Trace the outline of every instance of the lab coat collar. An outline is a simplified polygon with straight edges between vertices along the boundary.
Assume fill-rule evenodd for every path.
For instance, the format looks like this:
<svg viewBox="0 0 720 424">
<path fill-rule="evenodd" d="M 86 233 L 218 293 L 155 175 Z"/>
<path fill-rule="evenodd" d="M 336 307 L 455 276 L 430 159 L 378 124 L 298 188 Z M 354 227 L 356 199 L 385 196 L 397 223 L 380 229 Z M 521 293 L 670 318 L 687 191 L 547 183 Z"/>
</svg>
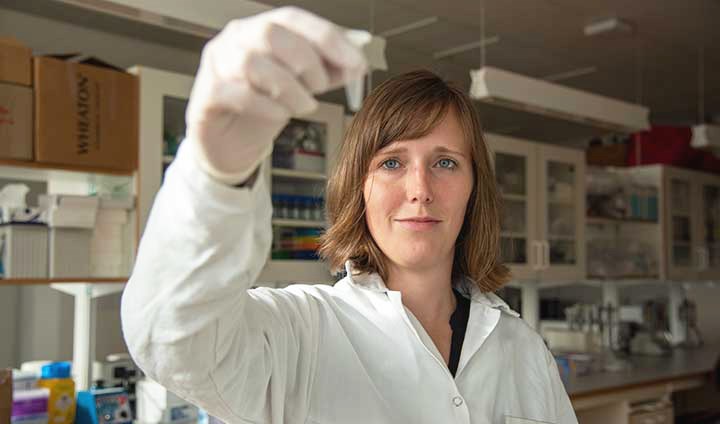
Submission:
<svg viewBox="0 0 720 424">
<path fill-rule="evenodd" d="M 461 294 L 475 302 L 476 302 L 516 317 L 520 315 L 510 308 L 502 299 L 492 292 L 483 293 L 475 283 L 467 277 L 462 277 L 453 281 L 453 285 Z M 357 270 L 351 260 L 346 260 L 345 267 L 348 281 L 352 284 L 369 290 L 388 293 L 394 292 L 388 289 L 380 275 L 376 273 L 367 273 Z"/>
</svg>

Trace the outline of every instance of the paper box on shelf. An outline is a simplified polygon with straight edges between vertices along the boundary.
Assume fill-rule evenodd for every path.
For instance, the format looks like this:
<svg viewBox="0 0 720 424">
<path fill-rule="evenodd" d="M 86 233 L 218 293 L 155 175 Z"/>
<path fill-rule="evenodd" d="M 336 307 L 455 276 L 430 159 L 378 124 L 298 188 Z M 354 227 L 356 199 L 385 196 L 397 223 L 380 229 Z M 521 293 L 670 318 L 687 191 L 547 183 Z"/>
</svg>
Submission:
<svg viewBox="0 0 720 424">
<path fill-rule="evenodd" d="M 586 161 L 589 165 L 604 166 L 615 166 L 620 167 L 627 166 L 627 156 L 628 148 L 626 144 L 616 144 L 614 145 L 600 145 L 590 146 L 586 151 Z"/>
<path fill-rule="evenodd" d="M 5 37 L 0 37 L 0 82 L 5 82 L 27 86 L 31 86 L 32 82 L 31 60 L 32 52 L 30 48 L 22 44 L 13 38 Z"/>
<path fill-rule="evenodd" d="M 138 77 L 107 66 L 102 67 L 100 61 L 83 59 L 83 63 L 78 63 L 76 56 L 58 58 L 50 57 L 37 57 L 33 58 L 34 106 L 35 116 L 34 135 L 35 158 L 37 162 L 86 166 L 118 170 L 131 171 L 137 169 L 138 145 Z"/>
<path fill-rule="evenodd" d="M 32 131 L 33 125 L 32 117 L 33 107 L 33 94 L 31 88 L 18 85 L 0 82 L 0 158 L 8 159 L 27 160 L 33 160 L 33 135 Z"/>
</svg>

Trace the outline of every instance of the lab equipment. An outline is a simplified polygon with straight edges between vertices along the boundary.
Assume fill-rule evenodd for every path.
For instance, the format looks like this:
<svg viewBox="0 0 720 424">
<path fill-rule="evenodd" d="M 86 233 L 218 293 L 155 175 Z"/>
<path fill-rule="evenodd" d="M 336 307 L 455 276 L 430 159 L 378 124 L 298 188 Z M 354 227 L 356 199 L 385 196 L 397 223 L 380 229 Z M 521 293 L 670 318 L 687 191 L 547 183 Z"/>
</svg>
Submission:
<svg viewBox="0 0 720 424">
<path fill-rule="evenodd" d="M 92 389 L 88 391 L 78 391 L 77 404 L 76 424 L 130 424 L 132 419 L 128 396 L 126 392 L 120 388 L 109 388 L 105 389 Z"/>
</svg>

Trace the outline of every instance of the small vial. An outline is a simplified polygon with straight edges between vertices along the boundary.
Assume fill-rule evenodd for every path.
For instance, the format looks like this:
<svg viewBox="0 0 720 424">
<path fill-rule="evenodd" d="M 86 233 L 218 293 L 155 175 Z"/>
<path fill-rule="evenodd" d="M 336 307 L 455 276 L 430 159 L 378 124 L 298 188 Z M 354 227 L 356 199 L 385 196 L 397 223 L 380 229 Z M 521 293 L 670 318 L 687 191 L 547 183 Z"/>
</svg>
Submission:
<svg viewBox="0 0 720 424">
<path fill-rule="evenodd" d="M 291 210 L 290 217 L 292 219 L 301 219 L 301 206 L 299 201 L 298 196 L 288 196 L 289 200 L 288 202 L 290 206 L 290 212 Z"/>
<path fill-rule="evenodd" d="M 311 220 L 314 218 L 312 198 L 310 197 L 303 197 L 303 219 L 307 220 Z"/>
</svg>

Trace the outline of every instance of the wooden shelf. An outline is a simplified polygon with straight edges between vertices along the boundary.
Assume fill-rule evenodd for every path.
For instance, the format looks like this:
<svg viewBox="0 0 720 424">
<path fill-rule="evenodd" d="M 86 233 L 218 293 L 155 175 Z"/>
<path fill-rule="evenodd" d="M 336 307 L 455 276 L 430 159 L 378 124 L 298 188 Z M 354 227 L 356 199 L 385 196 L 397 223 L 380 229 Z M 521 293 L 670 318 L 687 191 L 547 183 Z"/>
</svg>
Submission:
<svg viewBox="0 0 720 424">
<path fill-rule="evenodd" d="M 652 275 L 630 274 L 626 274 L 628 275 L 610 276 L 590 275 L 587 277 L 589 280 L 602 281 L 625 280 L 655 280 L 659 279 L 659 275 Z"/>
<path fill-rule="evenodd" d="M 528 196 L 524 195 L 518 194 L 502 193 L 502 198 L 506 200 L 517 201 L 526 201 Z"/>
<path fill-rule="evenodd" d="M 53 278 L 49 279 L 35 278 L 20 278 L 0 279 L 0 286 L 7 285 L 47 285 L 55 283 L 83 283 L 96 284 L 105 283 L 126 283 L 129 278 L 87 278 L 80 277 L 76 278 Z"/>
<path fill-rule="evenodd" d="M 313 180 L 323 181 L 327 179 L 326 175 L 322 173 L 311 172 L 294 170 L 290 169 L 276 168 L 272 168 L 271 172 L 272 176 L 290 178 L 304 179 Z"/>
<path fill-rule="evenodd" d="M 559 235 L 549 234 L 548 236 L 548 240 L 555 241 L 576 241 L 577 237 L 578 236 L 572 235 Z"/>
<path fill-rule="evenodd" d="M 521 232 L 520 232 L 501 231 L 501 237 L 507 238 L 522 239 L 526 239 L 527 237 L 527 233 Z"/>
<path fill-rule="evenodd" d="M 318 228 L 323 228 L 327 225 L 325 221 L 302 220 L 290 219 L 272 219 L 272 225 L 290 227 Z"/>
<path fill-rule="evenodd" d="M 611 224 L 621 224 L 625 223 L 642 224 L 657 224 L 660 222 L 657 220 L 651 220 L 631 218 L 620 218 L 602 217 L 586 216 L 586 223 Z"/>
<path fill-rule="evenodd" d="M 95 174 L 103 174 L 125 176 L 132 176 L 135 171 L 107 169 L 107 168 L 87 166 L 55 164 L 42 163 L 33 161 L 28 161 L 5 159 L 0 159 L 0 166 L 7 167 L 43 170 L 50 171 L 60 171 Z"/>
</svg>

